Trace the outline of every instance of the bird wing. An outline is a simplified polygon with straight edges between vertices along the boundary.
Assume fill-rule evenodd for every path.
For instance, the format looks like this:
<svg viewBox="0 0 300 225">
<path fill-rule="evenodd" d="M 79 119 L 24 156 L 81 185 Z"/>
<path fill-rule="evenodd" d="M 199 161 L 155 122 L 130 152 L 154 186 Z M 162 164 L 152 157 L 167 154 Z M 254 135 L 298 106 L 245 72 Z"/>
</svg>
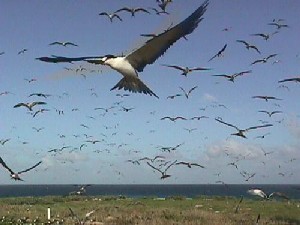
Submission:
<svg viewBox="0 0 300 225">
<path fill-rule="evenodd" d="M 177 160 L 176 160 L 170 164 L 165 168 L 165 172 L 172 166 L 176 164 L 177 162 Z"/>
<path fill-rule="evenodd" d="M 184 68 L 176 65 L 172 65 L 162 64 L 162 66 L 167 66 L 165 67 L 174 68 L 182 71 L 186 70 Z"/>
<path fill-rule="evenodd" d="M 99 15 L 104 15 L 109 17 L 109 14 L 106 12 L 101 12 L 103 13 L 99 13 Z"/>
<path fill-rule="evenodd" d="M 71 42 L 66 42 L 65 45 L 67 45 L 78 46 L 78 45 Z"/>
<path fill-rule="evenodd" d="M 18 172 L 18 174 L 24 173 L 29 171 L 33 169 L 42 163 L 42 161 L 39 161 L 38 163 L 31 167 L 22 171 Z"/>
<path fill-rule="evenodd" d="M 147 163 L 148 165 L 155 170 L 156 170 L 163 174 L 163 172 L 159 169 L 155 167 L 151 164 L 148 162 Z"/>
<path fill-rule="evenodd" d="M 123 21 L 121 17 L 119 15 L 115 14 L 113 14 L 112 18 L 116 17 L 117 18 L 121 21 Z"/>
<path fill-rule="evenodd" d="M 266 125 L 262 125 L 250 127 L 244 130 L 247 131 L 253 129 L 255 129 L 267 127 L 274 126 L 271 124 L 264 124 Z"/>
<path fill-rule="evenodd" d="M 48 45 L 63 45 L 61 44 L 63 43 L 59 42 L 55 41 L 57 42 L 53 42 Z"/>
<path fill-rule="evenodd" d="M 135 11 L 136 12 L 140 11 L 145 12 L 149 14 L 151 13 L 147 10 L 143 8 L 136 8 Z"/>
<path fill-rule="evenodd" d="M 198 25 L 202 18 L 201 18 L 205 11 L 208 4 L 208 0 L 206 0 L 198 9 L 187 18 L 180 23 L 168 30 L 154 37 L 148 41 L 141 47 L 126 56 L 126 58 L 135 69 L 139 72 L 143 71 L 144 67 L 148 64 L 152 64 L 161 56 L 165 53 L 168 48 L 178 40 L 183 37 L 193 32 Z"/>
<path fill-rule="evenodd" d="M 199 87 L 197 86 L 195 86 L 188 91 L 188 95 L 197 88 Z"/>
<path fill-rule="evenodd" d="M 122 12 L 120 11 L 125 11 L 132 12 L 132 10 L 131 9 L 127 7 L 124 7 L 114 12 L 115 13 Z"/>
<path fill-rule="evenodd" d="M 226 125 L 234 128 L 238 130 L 239 132 L 239 128 L 231 124 L 225 122 L 217 118 L 215 118 L 215 120 Z"/>
<path fill-rule="evenodd" d="M 293 81 L 300 82 L 300 78 L 286 78 L 288 79 L 284 79 L 277 82 L 280 83 L 289 81 Z"/>
<path fill-rule="evenodd" d="M 197 166 L 202 168 L 206 168 L 205 167 L 197 163 L 191 163 L 192 166 Z"/>
<path fill-rule="evenodd" d="M 27 104 L 23 103 L 19 103 L 15 105 L 14 108 L 15 108 L 19 107 L 24 106 L 28 108 L 29 108 Z"/>
<path fill-rule="evenodd" d="M 32 107 L 36 105 L 43 105 L 48 103 L 45 102 L 33 102 L 31 105 Z"/>
<path fill-rule="evenodd" d="M 249 45 L 246 41 L 242 40 L 238 40 L 236 41 L 244 44 L 247 46 L 249 46 Z"/>
<path fill-rule="evenodd" d="M 266 58 L 267 60 L 273 57 L 277 56 L 277 54 L 272 54 L 270 55 Z"/>
<path fill-rule="evenodd" d="M 6 164 L 0 156 L 0 162 L 4 168 L 8 170 L 11 174 L 15 174 Z"/>
</svg>

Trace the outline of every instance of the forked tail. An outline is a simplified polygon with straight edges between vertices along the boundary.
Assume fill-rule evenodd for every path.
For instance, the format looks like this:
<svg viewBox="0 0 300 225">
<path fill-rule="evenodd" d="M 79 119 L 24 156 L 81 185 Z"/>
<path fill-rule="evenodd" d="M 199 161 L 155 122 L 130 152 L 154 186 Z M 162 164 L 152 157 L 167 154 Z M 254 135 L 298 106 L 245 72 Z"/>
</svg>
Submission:
<svg viewBox="0 0 300 225">
<path fill-rule="evenodd" d="M 140 93 L 148 94 L 151 96 L 156 96 L 154 97 L 159 98 L 156 94 L 147 87 L 138 77 L 126 76 L 127 77 L 123 77 L 111 90 L 118 89 L 118 90 L 123 89 L 130 92 L 137 93 L 137 92 Z"/>
</svg>

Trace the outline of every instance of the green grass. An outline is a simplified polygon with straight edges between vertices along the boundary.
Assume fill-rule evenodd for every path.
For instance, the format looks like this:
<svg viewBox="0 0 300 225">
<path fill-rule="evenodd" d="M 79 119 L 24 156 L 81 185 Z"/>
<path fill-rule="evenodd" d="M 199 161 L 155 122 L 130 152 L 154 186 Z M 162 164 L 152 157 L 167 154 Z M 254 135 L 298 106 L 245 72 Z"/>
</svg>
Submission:
<svg viewBox="0 0 300 225">
<path fill-rule="evenodd" d="M 277 224 L 284 225 L 291 224 L 296 225 L 300 225 L 300 202 L 295 200 L 287 201 L 271 200 L 273 201 L 264 201 L 260 199 L 244 199 L 241 204 L 238 213 L 235 213 L 236 206 L 240 198 L 226 197 L 213 197 L 203 196 L 192 199 L 187 199 L 182 196 L 178 196 L 170 197 L 164 200 L 152 198 L 141 198 L 135 199 L 125 198 L 121 198 L 114 196 L 97 196 L 93 197 L 81 196 L 55 197 L 50 196 L 48 197 L 36 197 L 2 198 L 0 201 L 0 224 L 40 224 L 47 222 L 47 207 L 51 208 L 52 219 L 57 224 L 61 224 L 72 225 L 76 224 L 76 219 L 72 217 L 69 207 L 77 214 L 80 219 L 84 220 L 86 213 L 96 209 L 96 211 L 88 220 L 98 221 L 108 225 L 125 225 L 129 224 L 152 225 L 190 225 L 194 224 L 213 225 L 223 225 L 236 224 L 251 225 L 255 224 L 258 213 L 261 216 L 260 225 L 265 224 L 273 225 Z M 23 218 L 25 222 L 17 222 Z M 32 222 L 38 217 L 38 222 Z"/>
</svg>

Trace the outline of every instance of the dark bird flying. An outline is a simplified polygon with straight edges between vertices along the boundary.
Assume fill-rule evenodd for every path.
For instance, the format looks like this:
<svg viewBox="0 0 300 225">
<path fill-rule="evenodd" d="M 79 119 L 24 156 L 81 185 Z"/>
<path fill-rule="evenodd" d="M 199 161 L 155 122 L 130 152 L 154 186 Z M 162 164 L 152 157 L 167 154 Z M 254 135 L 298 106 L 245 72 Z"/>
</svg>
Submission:
<svg viewBox="0 0 300 225">
<path fill-rule="evenodd" d="M 33 166 L 29 168 L 16 173 L 11 170 L 6 164 L 0 156 L 0 164 L 2 164 L 2 166 L 10 172 L 10 175 L 12 179 L 17 180 L 23 181 L 20 177 L 19 175 L 23 173 L 27 172 L 35 168 L 43 162 L 41 161 L 40 161 L 36 164 Z"/>
</svg>

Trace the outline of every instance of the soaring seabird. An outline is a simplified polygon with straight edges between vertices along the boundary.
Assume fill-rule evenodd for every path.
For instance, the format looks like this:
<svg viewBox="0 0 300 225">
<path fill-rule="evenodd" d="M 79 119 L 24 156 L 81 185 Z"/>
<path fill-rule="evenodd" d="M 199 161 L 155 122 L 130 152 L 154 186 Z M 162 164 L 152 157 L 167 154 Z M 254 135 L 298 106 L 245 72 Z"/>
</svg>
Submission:
<svg viewBox="0 0 300 225">
<path fill-rule="evenodd" d="M 0 156 L 0 164 L 2 164 L 2 166 L 10 172 L 10 175 L 12 179 L 17 180 L 24 181 L 18 176 L 21 174 L 29 171 L 35 168 L 43 162 L 41 161 L 40 161 L 36 164 L 33 166 L 29 168 L 16 173 L 11 170 L 6 164 Z"/>
<path fill-rule="evenodd" d="M 123 78 L 110 90 L 117 89 L 123 89 L 132 92 L 137 92 L 151 95 L 158 97 L 155 93 L 146 86 L 138 77 L 138 72 L 142 72 L 146 65 L 154 63 L 158 58 L 164 54 L 169 47 L 181 38 L 193 32 L 198 25 L 202 18 L 201 18 L 205 12 L 209 2 L 208 0 L 207 0 L 188 17 L 180 23 L 147 41 L 143 46 L 124 56 L 107 55 L 99 57 L 90 57 L 70 58 L 53 56 L 55 57 L 46 57 L 36 58 L 42 61 L 55 63 L 60 62 L 85 61 L 96 64 L 106 65 L 117 71 L 123 75 Z"/>
</svg>

